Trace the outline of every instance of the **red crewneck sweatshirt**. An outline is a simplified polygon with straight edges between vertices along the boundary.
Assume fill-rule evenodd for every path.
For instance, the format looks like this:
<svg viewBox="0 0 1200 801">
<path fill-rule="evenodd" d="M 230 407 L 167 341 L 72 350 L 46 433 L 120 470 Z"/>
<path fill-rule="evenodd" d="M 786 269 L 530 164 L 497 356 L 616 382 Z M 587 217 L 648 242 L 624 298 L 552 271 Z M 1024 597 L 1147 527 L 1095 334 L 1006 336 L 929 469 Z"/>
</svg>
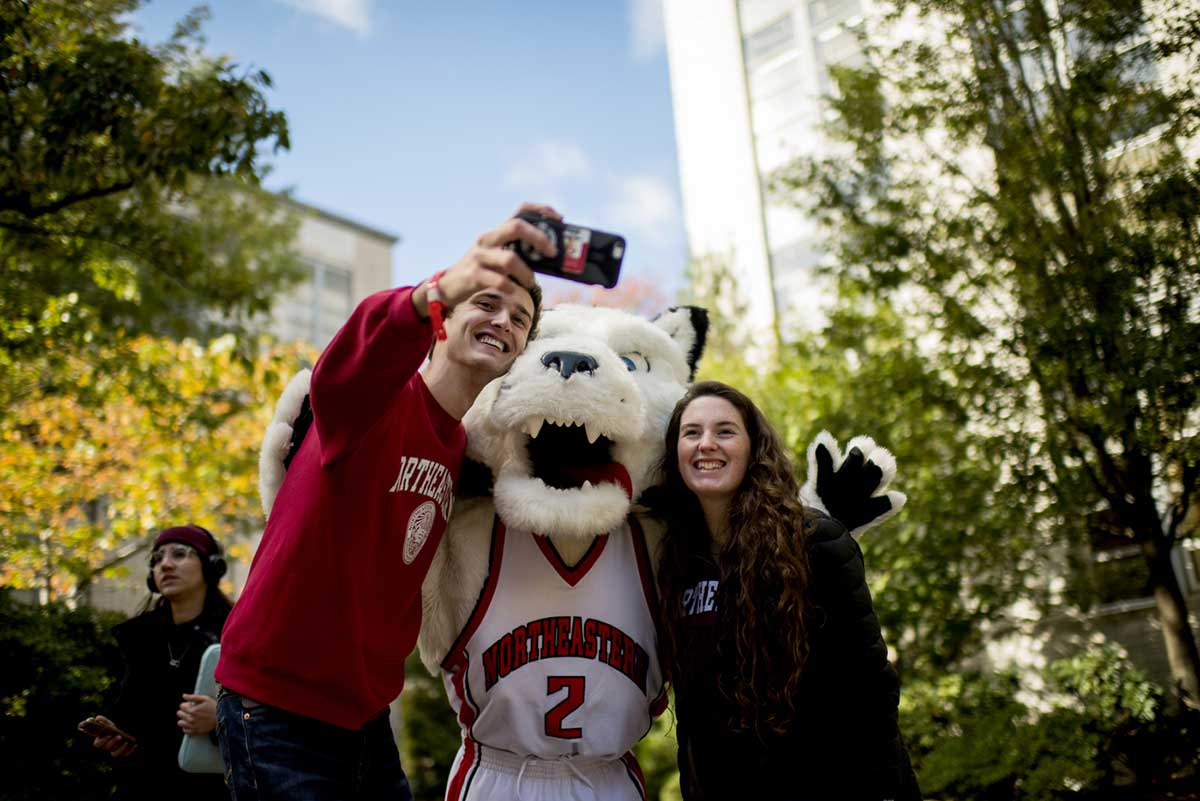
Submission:
<svg viewBox="0 0 1200 801">
<path fill-rule="evenodd" d="M 405 659 L 414 647 L 421 622 L 420 588 L 449 517 L 466 441 L 464 428 L 434 400 L 418 371 L 432 344 L 430 326 L 418 318 L 411 302 L 411 287 L 378 293 L 363 301 L 324 351 L 313 371 L 310 394 L 314 421 L 289 468 L 270 515 L 244 589 L 225 625 L 216 679 L 224 686 L 251 699 L 346 728 L 358 729 L 385 709 L 403 688 Z"/>
</svg>

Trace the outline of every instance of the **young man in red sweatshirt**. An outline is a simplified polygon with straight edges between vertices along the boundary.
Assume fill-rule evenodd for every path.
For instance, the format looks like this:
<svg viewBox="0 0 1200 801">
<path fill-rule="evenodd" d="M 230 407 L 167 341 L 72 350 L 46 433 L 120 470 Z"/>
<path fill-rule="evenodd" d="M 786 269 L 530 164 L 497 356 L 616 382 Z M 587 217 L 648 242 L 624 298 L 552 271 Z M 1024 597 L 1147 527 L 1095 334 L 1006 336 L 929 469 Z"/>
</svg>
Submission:
<svg viewBox="0 0 1200 801">
<path fill-rule="evenodd" d="M 378 293 L 362 301 L 322 354 L 313 371 L 310 390 L 313 423 L 291 463 L 268 520 L 245 587 L 225 626 L 217 678 L 224 689 L 218 703 L 218 731 L 228 782 L 236 799 L 412 799 L 388 720 L 388 706 L 403 687 L 404 663 L 416 641 L 421 621 L 421 585 L 446 525 L 466 443 L 460 420 L 485 384 L 506 372 L 536 326 L 541 296 L 532 272 L 507 244 L 520 240 L 549 256 L 556 251 L 545 233 L 515 217 L 484 234 L 459 262 L 421 285 Z M 526 204 L 519 208 L 559 216 L 549 207 Z M 444 339 L 434 335 L 444 314 Z"/>
</svg>

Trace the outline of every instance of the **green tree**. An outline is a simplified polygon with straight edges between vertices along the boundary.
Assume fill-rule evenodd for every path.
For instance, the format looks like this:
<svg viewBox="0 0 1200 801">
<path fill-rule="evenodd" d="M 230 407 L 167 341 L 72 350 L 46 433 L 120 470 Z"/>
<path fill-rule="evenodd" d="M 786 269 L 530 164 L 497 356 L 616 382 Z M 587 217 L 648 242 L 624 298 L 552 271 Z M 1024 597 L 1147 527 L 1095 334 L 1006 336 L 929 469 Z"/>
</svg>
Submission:
<svg viewBox="0 0 1200 801">
<path fill-rule="evenodd" d="M 199 32 L 202 10 L 187 17 L 167 44 L 150 46 L 133 37 L 125 21 L 141 0 L 13 0 L 0 5 L 0 274 L 0 410 L 37 387 L 46 368 L 85 350 L 117 371 L 125 365 L 124 353 L 105 347 L 143 333 L 207 340 L 229 332 L 241 334 L 268 310 L 272 299 L 300 273 L 289 246 L 295 225 L 276 197 L 258 189 L 265 152 L 289 147 L 285 115 L 267 105 L 268 74 L 204 56 Z M 242 347 L 249 348 L 254 338 L 241 336 Z"/>
<path fill-rule="evenodd" d="M 861 537 L 876 609 L 906 684 L 956 668 L 981 646 L 985 624 L 1000 620 L 1009 604 L 1026 593 L 1030 575 L 1038 571 L 1036 530 L 1030 510 L 1017 502 L 1004 463 L 1003 439 L 980 432 L 969 425 L 968 410 L 955 386 L 919 352 L 898 315 L 886 305 L 874 306 L 863 297 L 847 294 L 833 311 L 822 332 L 794 337 L 771 363 L 753 368 L 736 352 L 704 358 L 699 377 L 727 381 L 750 393 L 788 444 L 801 477 L 807 470 L 807 445 L 820 430 L 827 429 L 844 445 L 852 435 L 868 435 L 893 452 L 900 466 L 895 487 L 917 500 L 882 527 Z"/>
<path fill-rule="evenodd" d="M 868 47 L 866 68 L 834 70 L 839 90 L 827 130 L 834 155 L 800 160 L 777 177 L 776 188 L 810 210 L 824 223 L 845 284 L 904 305 L 910 325 L 936 352 L 969 419 L 1006 440 L 1022 505 L 1048 510 L 1060 537 L 1080 541 L 1090 515 L 1104 510 L 1144 555 L 1177 691 L 1188 704 L 1200 703 L 1200 655 L 1169 555 L 1177 540 L 1195 533 L 1194 501 L 1200 500 L 1200 440 L 1196 435 L 1196 404 L 1200 383 L 1200 167 L 1187 149 L 1200 119 L 1194 83 L 1200 15 L 1194 4 L 1157 4 L 1158 16 L 1146 17 L 1138 0 L 1012 4 L 998 0 L 910 0 L 879 21 L 869 40 L 892 44 Z"/>
<path fill-rule="evenodd" d="M 265 347 L 247 364 L 237 356 L 232 334 L 207 344 L 146 336 L 117 346 L 133 364 L 124 374 L 113 375 L 102 366 L 109 360 L 73 357 L 0 419 L 0 585 L 39 589 L 46 600 L 77 597 L 95 577 L 148 543 L 145 535 L 167 522 L 194 521 L 226 536 L 258 530 L 263 519 L 257 491 L 258 449 L 276 400 L 296 367 L 316 355 L 303 345 Z M 126 381 L 129 374 L 153 376 L 153 387 Z M 89 402 L 82 402 L 77 393 L 59 391 L 64 386 L 81 388 Z"/>
<path fill-rule="evenodd" d="M 296 353 L 261 351 L 257 331 L 273 299 L 302 275 L 292 247 L 296 221 L 281 198 L 259 188 L 268 153 L 289 146 L 286 118 L 267 104 L 268 74 L 203 54 L 202 9 L 185 18 L 167 43 L 151 46 L 134 37 L 126 22 L 141 0 L 15 0 L 0 5 L 0 369 L 0 551 L 4 584 L 44 589 L 43 598 L 71 597 L 161 521 L 185 517 L 229 530 L 255 523 L 254 453 L 273 398 Z"/>
</svg>

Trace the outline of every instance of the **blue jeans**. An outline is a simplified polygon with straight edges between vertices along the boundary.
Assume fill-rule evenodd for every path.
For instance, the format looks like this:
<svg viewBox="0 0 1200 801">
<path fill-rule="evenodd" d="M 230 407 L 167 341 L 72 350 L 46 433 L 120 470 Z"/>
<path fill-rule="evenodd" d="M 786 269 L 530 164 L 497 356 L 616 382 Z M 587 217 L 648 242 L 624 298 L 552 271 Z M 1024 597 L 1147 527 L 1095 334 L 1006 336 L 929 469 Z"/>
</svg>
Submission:
<svg viewBox="0 0 1200 801">
<path fill-rule="evenodd" d="M 381 799 L 411 801 L 413 797 L 401 764 L 386 711 L 356 732 L 263 704 L 223 690 L 217 701 L 217 731 L 225 767 L 225 776 L 233 801 L 266 801 L 274 799 L 293 801 L 350 801 L 354 799 Z"/>
</svg>

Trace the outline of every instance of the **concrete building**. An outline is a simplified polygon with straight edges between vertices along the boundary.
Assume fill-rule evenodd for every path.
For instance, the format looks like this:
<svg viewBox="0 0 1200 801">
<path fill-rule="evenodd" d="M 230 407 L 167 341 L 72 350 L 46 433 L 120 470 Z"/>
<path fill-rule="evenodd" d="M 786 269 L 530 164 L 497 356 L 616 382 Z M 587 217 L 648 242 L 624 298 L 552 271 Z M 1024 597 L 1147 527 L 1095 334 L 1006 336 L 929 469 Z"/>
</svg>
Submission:
<svg viewBox="0 0 1200 801">
<path fill-rule="evenodd" d="M 773 336 L 776 322 L 784 335 L 791 327 L 815 325 L 823 291 L 812 270 L 822 256 L 813 224 L 800 211 L 768 196 L 765 184 L 769 175 L 802 153 L 812 153 L 819 144 L 820 96 L 829 90 L 828 66 L 855 63 L 861 56 L 852 28 L 862 20 L 865 0 L 664 0 L 663 9 L 672 87 L 685 225 L 692 257 L 721 259 L 733 271 L 757 341 Z"/>
</svg>

